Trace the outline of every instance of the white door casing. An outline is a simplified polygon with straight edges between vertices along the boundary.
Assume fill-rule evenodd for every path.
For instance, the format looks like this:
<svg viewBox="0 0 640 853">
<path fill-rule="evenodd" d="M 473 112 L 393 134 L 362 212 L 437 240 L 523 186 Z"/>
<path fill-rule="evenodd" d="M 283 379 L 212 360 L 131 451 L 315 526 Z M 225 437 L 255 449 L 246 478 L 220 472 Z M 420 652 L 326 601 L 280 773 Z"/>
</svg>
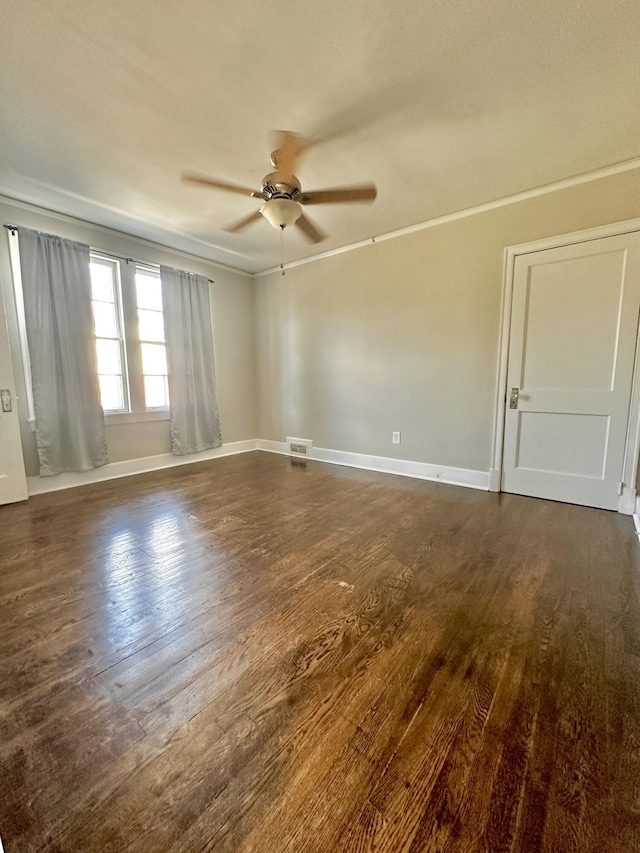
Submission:
<svg viewBox="0 0 640 853">
<path fill-rule="evenodd" d="M 0 412 L 0 505 L 27 499 L 28 495 L 20 435 L 14 380 L 9 345 L 3 298 L 0 289 L 0 390 L 8 390 L 11 396 L 12 412 Z"/>
<path fill-rule="evenodd" d="M 631 232 L 534 251 L 513 253 L 508 359 L 503 386 L 504 438 L 501 485 L 505 491 L 611 509 L 625 509 L 620 500 L 620 482 L 636 477 L 630 459 L 637 462 L 637 406 L 631 407 L 640 302 L 640 233 Z M 519 389 L 518 409 L 508 407 L 512 388 Z M 627 491 L 635 492 L 633 483 L 627 483 Z"/>
</svg>

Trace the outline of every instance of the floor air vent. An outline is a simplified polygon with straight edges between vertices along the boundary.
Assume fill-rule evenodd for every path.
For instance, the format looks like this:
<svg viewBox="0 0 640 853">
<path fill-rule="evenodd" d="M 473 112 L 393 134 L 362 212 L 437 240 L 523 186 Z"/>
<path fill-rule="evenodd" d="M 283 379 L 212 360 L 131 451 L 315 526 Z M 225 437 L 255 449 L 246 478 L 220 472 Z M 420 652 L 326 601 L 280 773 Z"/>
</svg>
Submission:
<svg viewBox="0 0 640 853">
<path fill-rule="evenodd" d="M 307 439 L 292 437 L 287 437 L 288 452 L 293 455 L 305 457 L 309 457 L 311 448 L 313 443 L 311 439 Z"/>
</svg>

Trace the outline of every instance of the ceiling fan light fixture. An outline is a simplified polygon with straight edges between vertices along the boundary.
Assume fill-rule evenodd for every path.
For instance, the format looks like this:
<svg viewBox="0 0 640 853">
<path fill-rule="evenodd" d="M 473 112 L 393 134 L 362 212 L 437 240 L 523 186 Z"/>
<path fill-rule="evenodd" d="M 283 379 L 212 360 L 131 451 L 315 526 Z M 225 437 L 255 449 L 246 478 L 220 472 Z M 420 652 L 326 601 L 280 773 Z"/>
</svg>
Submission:
<svg viewBox="0 0 640 853">
<path fill-rule="evenodd" d="M 274 198 L 265 202 L 260 209 L 260 212 L 274 228 L 283 228 L 293 226 L 302 214 L 302 208 L 297 202 L 284 198 Z"/>
<path fill-rule="evenodd" d="M 303 213 L 303 206 L 310 205 L 373 201 L 377 194 L 375 185 L 371 183 L 354 186 L 343 186 L 303 193 L 300 182 L 295 175 L 296 166 L 301 156 L 309 145 L 299 134 L 288 131 L 280 131 L 276 133 L 277 147 L 272 153 L 272 164 L 275 170 L 264 177 L 259 191 L 237 184 L 192 172 L 183 172 L 182 180 L 216 189 L 261 199 L 265 202 L 260 209 L 223 230 L 229 233 L 239 233 L 262 217 L 273 227 L 281 231 L 281 239 L 285 228 L 295 225 L 311 243 L 320 243 L 327 235 Z"/>
</svg>

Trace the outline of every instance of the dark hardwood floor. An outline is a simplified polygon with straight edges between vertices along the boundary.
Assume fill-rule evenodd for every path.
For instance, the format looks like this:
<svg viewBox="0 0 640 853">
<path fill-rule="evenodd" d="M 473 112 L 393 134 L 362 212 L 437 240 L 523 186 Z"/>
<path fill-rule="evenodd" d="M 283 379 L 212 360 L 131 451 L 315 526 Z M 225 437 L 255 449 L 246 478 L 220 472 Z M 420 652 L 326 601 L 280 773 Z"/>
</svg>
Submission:
<svg viewBox="0 0 640 853">
<path fill-rule="evenodd" d="M 444 853 L 640 851 L 640 550 L 631 519 L 613 513 L 507 495 L 496 495 L 315 463 L 295 464 L 285 457 L 255 453 L 33 498 L 27 504 L 0 508 L 0 835 L 7 851 L 186 853 L 192 851 L 339 853 L 440 851 Z"/>
</svg>

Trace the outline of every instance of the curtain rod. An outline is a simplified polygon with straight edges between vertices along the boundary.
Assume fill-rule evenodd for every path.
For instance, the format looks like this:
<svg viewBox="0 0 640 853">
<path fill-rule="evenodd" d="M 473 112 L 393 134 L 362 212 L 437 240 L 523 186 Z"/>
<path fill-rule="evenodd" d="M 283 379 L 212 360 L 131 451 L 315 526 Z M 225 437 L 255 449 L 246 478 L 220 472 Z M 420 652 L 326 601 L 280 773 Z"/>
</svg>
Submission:
<svg viewBox="0 0 640 853">
<path fill-rule="evenodd" d="M 119 260 L 124 260 L 127 264 L 131 262 L 146 266 L 157 267 L 161 265 L 140 259 L 114 253 L 99 249 L 94 249 L 97 253 Z M 4 228 L 14 234 L 19 231 L 19 227 L 12 224 L 4 224 Z M 208 278 L 208 283 L 216 283 L 213 279 Z M 171 268 L 178 270 L 178 268 Z"/>
</svg>

